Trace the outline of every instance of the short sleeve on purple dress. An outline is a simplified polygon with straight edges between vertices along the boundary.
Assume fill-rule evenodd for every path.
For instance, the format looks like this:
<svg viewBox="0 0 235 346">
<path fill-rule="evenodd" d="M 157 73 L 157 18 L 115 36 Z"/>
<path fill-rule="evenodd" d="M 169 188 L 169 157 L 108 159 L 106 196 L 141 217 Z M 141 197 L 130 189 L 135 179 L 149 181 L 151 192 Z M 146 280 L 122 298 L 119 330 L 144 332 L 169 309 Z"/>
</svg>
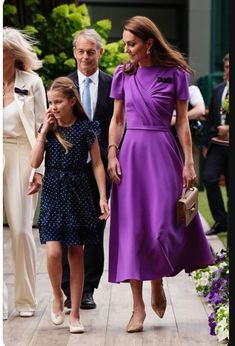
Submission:
<svg viewBox="0 0 235 346">
<path fill-rule="evenodd" d="M 111 88 L 110 97 L 118 99 L 123 99 L 124 97 L 123 83 L 124 81 L 124 75 L 122 71 L 122 65 L 119 65 L 116 69 L 114 75 L 114 77 Z"/>
<path fill-rule="evenodd" d="M 127 75 L 122 72 L 122 67 L 118 66 L 114 74 L 111 91 L 111 97 L 123 100 L 125 105 L 126 131 L 119 155 L 119 160 L 122 172 L 121 184 L 112 186 L 111 206 L 109 261 L 109 282 L 123 282 L 131 279 L 140 280 L 152 280 L 167 276 L 173 276 L 183 270 L 188 273 L 196 269 L 206 267 L 214 262 L 202 226 L 199 215 L 186 228 L 183 223 L 177 224 L 176 219 L 176 204 L 181 194 L 183 183 L 182 178 L 183 162 L 177 145 L 173 136 L 170 131 L 171 118 L 176 100 L 185 100 L 189 99 L 188 82 L 188 74 L 181 69 L 174 67 L 153 66 L 149 67 L 139 67 L 134 75 Z"/>
<path fill-rule="evenodd" d="M 175 83 L 177 99 L 180 100 L 188 100 L 189 98 L 189 88 L 188 90 L 189 82 L 189 74 L 185 71 L 184 70 L 176 69 L 175 72 Z"/>
</svg>

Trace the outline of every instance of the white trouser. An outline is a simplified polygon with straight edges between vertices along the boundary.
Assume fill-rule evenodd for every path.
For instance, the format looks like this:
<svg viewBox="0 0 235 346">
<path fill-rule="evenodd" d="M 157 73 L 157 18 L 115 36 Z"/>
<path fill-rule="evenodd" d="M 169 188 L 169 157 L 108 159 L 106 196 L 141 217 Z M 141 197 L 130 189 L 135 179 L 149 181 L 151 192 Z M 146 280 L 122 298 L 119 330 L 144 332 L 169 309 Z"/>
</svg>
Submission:
<svg viewBox="0 0 235 346">
<path fill-rule="evenodd" d="M 7 319 L 8 317 L 8 307 L 7 303 L 8 299 L 8 291 L 7 286 L 4 280 L 3 283 L 3 320 Z"/>
<path fill-rule="evenodd" d="M 9 227 L 11 232 L 13 260 L 15 269 L 15 306 L 17 311 L 35 311 L 37 304 L 35 296 L 36 282 L 36 247 L 32 230 L 33 219 L 37 204 L 37 194 L 27 196 L 27 191 L 31 169 L 29 161 L 29 155 L 31 147 L 27 139 L 4 138 L 3 148 L 5 159 L 5 165 L 3 175 L 3 204 Z"/>
</svg>

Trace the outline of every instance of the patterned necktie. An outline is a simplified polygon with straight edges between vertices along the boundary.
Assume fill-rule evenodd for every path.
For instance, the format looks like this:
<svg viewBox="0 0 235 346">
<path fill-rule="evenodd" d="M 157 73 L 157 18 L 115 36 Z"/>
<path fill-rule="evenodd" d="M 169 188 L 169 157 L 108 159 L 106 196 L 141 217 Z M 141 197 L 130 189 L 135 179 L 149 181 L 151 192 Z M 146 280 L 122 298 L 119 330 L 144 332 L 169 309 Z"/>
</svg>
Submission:
<svg viewBox="0 0 235 346">
<path fill-rule="evenodd" d="M 229 96 L 229 84 L 227 81 L 226 89 L 227 87 L 226 93 L 222 100 L 221 104 L 220 113 L 220 124 L 223 125 L 227 124 L 228 118 L 227 120 L 228 114 L 229 112 L 227 111 L 225 107 L 225 103 L 228 102 Z"/>
<path fill-rule="evenodd" d="M 89 85 L 91 81 L 92 80 L 88 77 L 86 77 L 84 81 L 84 87 L 82 101 L 83 107 L 90 120 L 93 120 L 91 119 L 92 117 L 91 102 L 91 98 Z"/>
</svg>

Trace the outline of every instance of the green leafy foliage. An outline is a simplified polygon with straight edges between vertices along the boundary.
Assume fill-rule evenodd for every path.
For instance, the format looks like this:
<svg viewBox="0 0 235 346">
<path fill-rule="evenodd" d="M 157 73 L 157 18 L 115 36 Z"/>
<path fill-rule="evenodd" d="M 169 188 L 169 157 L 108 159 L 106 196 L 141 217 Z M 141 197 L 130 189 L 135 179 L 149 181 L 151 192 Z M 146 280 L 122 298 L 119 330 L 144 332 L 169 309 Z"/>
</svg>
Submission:
<svg viewBox="0 0 235 346">
<path fill-rule="evenodd" d="M 16 17 L 17 11 L 17 7 L 13 5 L 9 4 L 3 4 L 3 16 L 6 16 L 11 19 L 9 21 L 11 24 L 11 26 L 16 27 L 18 26 L 18 22 L 16 18 L 18 17 Z"/>
<path fill-rule="evenodd" d="M 35 26 L 27 25 L 26 25 L 24 29 L 25 32 L 30 36 L 32 36 L 38 33 L 38 31 Z"/>
<path fill-rule="evenodd" d="M 85 4 L 77 6 L 74 4 L 63 4 L 53 8 L 47 18 L 40 12 L 40 0 L 25 0 L 26 5 L 30 8 L 31 14 L 30 19 L 30 23 L 24 27 L 21 27 L 16 18 L 17 9 L 14 5 L 3 4 L 3 13 L 11 24 L 11 26 L 24 30 L 37 41 L 37 46 L 35 46 L 35 51 L 39 57 L 43 62 L 43 68 L 38 71 L 43 80 L 46 87 L 54 79 L 59 76 L 66 75 L 72 72 L 76 67 L 76 62 L 73 56 L 72 42 L 75 34 L 85 28 L 94 28 L 101 35 L 105 51 L 100 61 L 100 68 L 107 73 L 112 74 L 118 64 L 127 59 L 127 55 L 123 53 L 123 45 L 122 41 L 107 43 L 112 25 L 111 21 L 107 19 L 100 20 L 94 23 L 91 23 L 87 7 Z"/>
<path fill-rule="evenodd" d="M 8 4 L 4 4 L 3 9 L 3 14 L 4 16 L 11 15 L 15 15 L 17 14 L 17 10 L 16 6 Z"/>
<path fill-rule="evenodd" d="M 111 21 L 109 19 L 105 19 L 103 20 L 97 21 L 92 27 L 96 30 L 105 41 L 107 40 L 112 26 Z"/>
<path fill-rule="evenodd" d="M 100 68 L 108 73 L 112 75 L 117 65 L 124 62 L 128 60 L 128 55 L 124 53 L 123 54 L 124 48 L 123 41 L 121 40 L 117 42 L 114 42 L 103 45 L 105 50 L 104 53 L 100 61 Z"/>
</svg>

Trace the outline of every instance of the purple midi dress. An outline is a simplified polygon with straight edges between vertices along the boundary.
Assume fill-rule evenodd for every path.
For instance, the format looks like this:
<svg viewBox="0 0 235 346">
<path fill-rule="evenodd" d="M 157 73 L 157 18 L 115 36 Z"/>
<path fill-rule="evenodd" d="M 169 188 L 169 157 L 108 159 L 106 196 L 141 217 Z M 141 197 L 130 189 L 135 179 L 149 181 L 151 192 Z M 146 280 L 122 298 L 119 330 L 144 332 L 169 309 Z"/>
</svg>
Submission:
<svg viewBox="0 0 235 346">
<path fill-rule="evenodd" d="M 144 67 L 139 67 L 135 75 L 127 75 L 122 72 L 122 66 L 118 66 L 114 74 L 110 97 L 117 99 L 123 99 L 125 105 L 126 131 L 119 155 L 119 160 L 122 173 L 120 185 L 112 185 L 109 256 L 109 282 L 120 283 L 131 279 L 140 280 L 151 280 L 163 277 L 174 276 L 182 270 L 188 273 L 196 269 L 205 267 L 214 263 L 213 258 L 198 214 L 187 228 L 183 223 L 177 224 L 176 219 L 176 204 L 181 195 L 183 184 L 182 174 L 183 162 L 175 140 L 170 131 L 171 118 L 176 100 L 185 100 L 189 99 L 188 84 L 188 73 L 176 67 L 164 67 L 160 66 Z"/>
</svg>

